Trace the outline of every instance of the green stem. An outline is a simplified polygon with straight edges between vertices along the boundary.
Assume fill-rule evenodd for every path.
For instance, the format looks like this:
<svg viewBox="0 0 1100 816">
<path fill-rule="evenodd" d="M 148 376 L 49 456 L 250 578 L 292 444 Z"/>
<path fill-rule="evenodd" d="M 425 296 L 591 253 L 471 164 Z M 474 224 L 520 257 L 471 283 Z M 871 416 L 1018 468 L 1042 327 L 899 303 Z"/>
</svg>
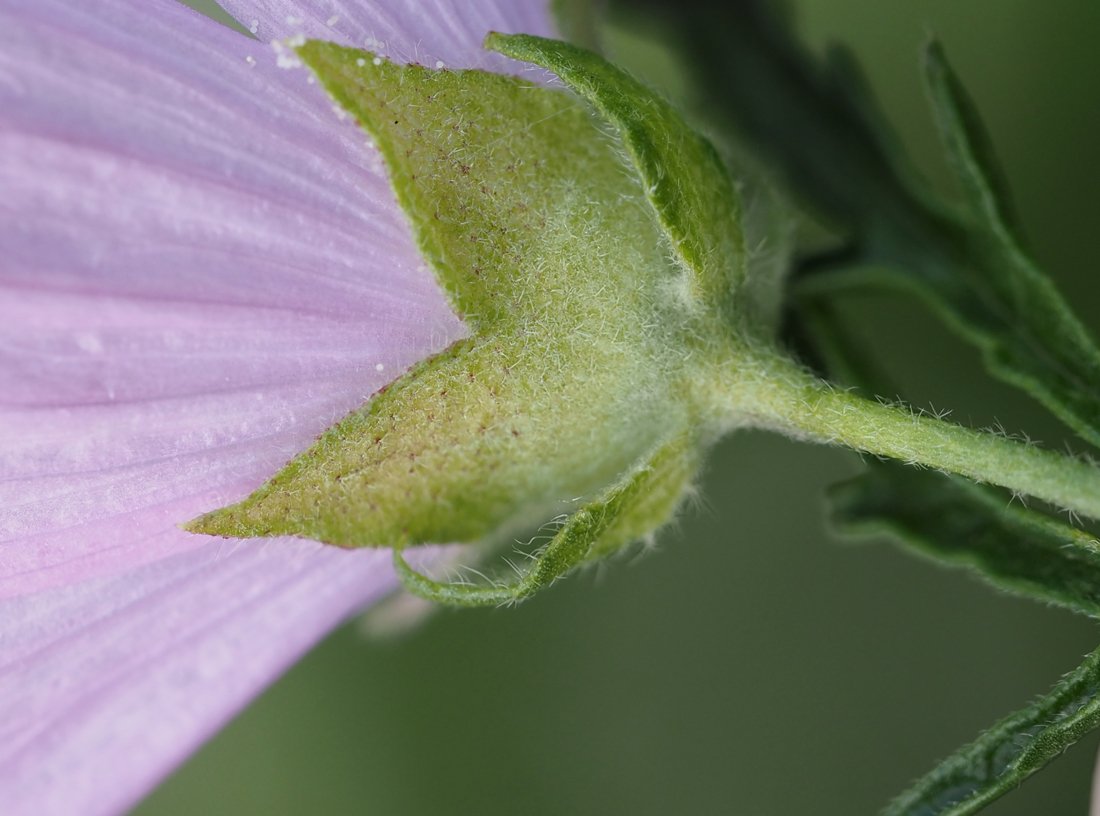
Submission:
<svg viewBox="0 0 1100 816">
<path fill-rule="evenodd" d="M 1100 518 L 1100 470 L 1091 464 L 992 432 L 972 430 L 905 407 L 873 401 L 820 380 L 789 359 L 772 352 L 753 351 L 739 356 L 735 371 L 726 370 L 725 410 L 754 426 L 768 428 L 796 438 L 837 445 L 911 464 L 959 474 L 979 482 L 994 484 L 1092 518 Z"/>
</svg>

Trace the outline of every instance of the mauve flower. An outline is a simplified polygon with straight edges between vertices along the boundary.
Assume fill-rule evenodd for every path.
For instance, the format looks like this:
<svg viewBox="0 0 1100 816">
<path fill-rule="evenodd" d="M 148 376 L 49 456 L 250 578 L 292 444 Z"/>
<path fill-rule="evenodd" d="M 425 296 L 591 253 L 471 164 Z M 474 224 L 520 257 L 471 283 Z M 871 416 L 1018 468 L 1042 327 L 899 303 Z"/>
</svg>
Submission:
<svg viewBox="0 0 1100 816">
<path fill-rule="evenodd" d="M 230 0 L 223 5 L 260 41 L 243 36 L 169 0 L 0 0 L 0 598 L 0 813 L 112 814 L 129 806 L 328 630 L 395 586 L 387 551 L 343 551 L 297 540 L 229 542 L 182 533 L 175 525 L 247 495 L 325 428 L 410 364 L 464 334 L 416 250 L 380 167 L 357 127 L 334 116 L 331 102 L 304 70 L 282 70 L 267 42 L 296 33 L 379 49 L 398 60 L 507 69 L 508 62 L 479 48 L 489 29 L 552 34 L 543 0 Z"/>
</svg>

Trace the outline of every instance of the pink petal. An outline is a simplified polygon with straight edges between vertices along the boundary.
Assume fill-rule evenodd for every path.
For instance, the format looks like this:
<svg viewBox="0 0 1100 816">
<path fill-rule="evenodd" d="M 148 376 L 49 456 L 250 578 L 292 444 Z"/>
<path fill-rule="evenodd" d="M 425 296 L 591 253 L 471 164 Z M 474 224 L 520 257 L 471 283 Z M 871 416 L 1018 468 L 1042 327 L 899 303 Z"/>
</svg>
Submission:
<svg viewBox="0 0 1100 816">
<path fill-rule="evenodd" d="M 416 252 L 377 161 L 354 126 L 340 122 L 306 72 L 279 70 L 270 49 L 165 0 L 0 0 L 0 422 L 0 615 L 0 813 L 114 813 L 132 803 L 328 629 L 393 586 L 386 552 L 342 552 L 303 541 L 223 542 L 181 533 L 176 524 L 248 493 L 326 427 L 411 363 L 447 345 L 464 333 Z M 415 53 L 422 38 L 450 65 L 481 64 L 479 42 L 487 29 L 547 31 L 542 4 L 476 1 L 460 5 L 463 14 L 422 12 L 419 3 L 392 4 L 385 34 L 393 54 Z M 381 14 L 365 3 L 345 10 L 347 26 Z"/>
<path fill-rule="evenodd" d="M 215 546 L 195 550 L 116 576 L 6 602 L 0 641 L 0 712 L 0 807 L 5 814 L 108 814 L 124 811 L 329 628 L 392 587 L 386 551 L 352 553 L 319 546 L 290 548 L 275 543 L 258 550 Z"/>
<path fill-rule="evenodd" d="M 530 67 L 481 50 L 479 45 L 490 30 L 554 36 L 547 8 L 549 0 L 351 0 L 218 0 L 223 7 L 262 42 L 280 40 L 299 33 L 307 37 L 334 41 L 363 48 L 401 62 L 417 62 L 430 67 L 441 61 L 445 66 L 470 67 L 518 72 Z"/>
<path fill-rule="evenodd" d="M 355 127 L 338 121 L 323 93 L 304 81 L 305 71 L 280 71 L 265 48 L 253 68 L 243 58 L 256 44 L 175 4 L 160 3 L 136 13 L 133 2 L 66 3 L 34 1 L 0 9 L 0 189 L 0 246 L 0 477 L 0 595 L 29 592 L 123 569 L 206 543 L 174 528 L 183 520 L 246 495 L 329 425 L 406 367 L 461 335 L 462 330 L 418 256 L 380 170 Z"/>
</svg>

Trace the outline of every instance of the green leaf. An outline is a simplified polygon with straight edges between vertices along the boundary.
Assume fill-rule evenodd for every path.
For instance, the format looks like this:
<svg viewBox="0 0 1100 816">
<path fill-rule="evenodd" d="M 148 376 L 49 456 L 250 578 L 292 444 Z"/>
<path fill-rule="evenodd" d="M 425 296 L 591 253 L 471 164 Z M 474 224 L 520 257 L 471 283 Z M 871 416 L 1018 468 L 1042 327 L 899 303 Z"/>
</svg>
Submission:
<svg viewBox="0 0 1100 816">
<path fill-rule="evenodd" d="M 975 813 L 1020 784 L 1028 777 L 1056 758 L 1100 723 L 1100 649 L 1088 656 L 1078 668 L 1061 679 L 1048 694 L 998 723 L 972 743 L 945 760 L 883 810 L 883 816 L 964 816 Z"/>
<path fill-rule="evenodd" d="M 546 67 L 558 75 L 566 85 L 594 106 L 616 128 L 645 187 L 646 195 L 688 276 L 691 298 L 717 309 L 731 326 L 739 324 L 745 307 L 736 301 L 745 275 L 743 238 L 739 229 L 738 201 L 728 174 L 713 145 L 690 128 L 669 104 L 617 67 L 597 55 L 563 42 L 527 35 L 490 34 L 485 46 L 508 56 Z"/>
<path fill-rule="evenodd" d="M 915 551 L 942 563 L 969 567 L 994 586 L 1010 592 L 1067 608 L 1100 619 L 1100 543 L 1093 537 L 1045 515 L 1010 503 L 1003 492 L 942 474 L 908 468 L 886 462 L 872 462 L 867 472 L 829 490 L 833 524 L 847 534 L 890 533 Z"/>
</svg>

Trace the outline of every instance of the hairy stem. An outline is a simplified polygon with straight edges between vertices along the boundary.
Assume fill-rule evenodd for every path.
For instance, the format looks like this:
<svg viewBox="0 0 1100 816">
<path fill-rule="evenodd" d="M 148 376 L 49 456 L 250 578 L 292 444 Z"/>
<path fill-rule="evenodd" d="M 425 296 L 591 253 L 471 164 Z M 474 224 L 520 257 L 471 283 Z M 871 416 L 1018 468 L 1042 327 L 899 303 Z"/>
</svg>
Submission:
<svg viewBox="0 0 1100 816">
<path fill-rule="evenodd" d="M 726 407 L 756 426 L 768 428 L 796 438 L 843 446 L 910 464 L 962 475 L 976 481 L 1002 486 L 1015 492 L 1047 501 L 1059 508 L 1093 518 L 1100 518 L 1100 470 L 1089 463 L 996 433 L 971 429 L 899 405 L 876 402 L 825 382 L 777 353 L 750 352 L 750 365 L 739 365 L 728 381 Z"/>
</svg>

